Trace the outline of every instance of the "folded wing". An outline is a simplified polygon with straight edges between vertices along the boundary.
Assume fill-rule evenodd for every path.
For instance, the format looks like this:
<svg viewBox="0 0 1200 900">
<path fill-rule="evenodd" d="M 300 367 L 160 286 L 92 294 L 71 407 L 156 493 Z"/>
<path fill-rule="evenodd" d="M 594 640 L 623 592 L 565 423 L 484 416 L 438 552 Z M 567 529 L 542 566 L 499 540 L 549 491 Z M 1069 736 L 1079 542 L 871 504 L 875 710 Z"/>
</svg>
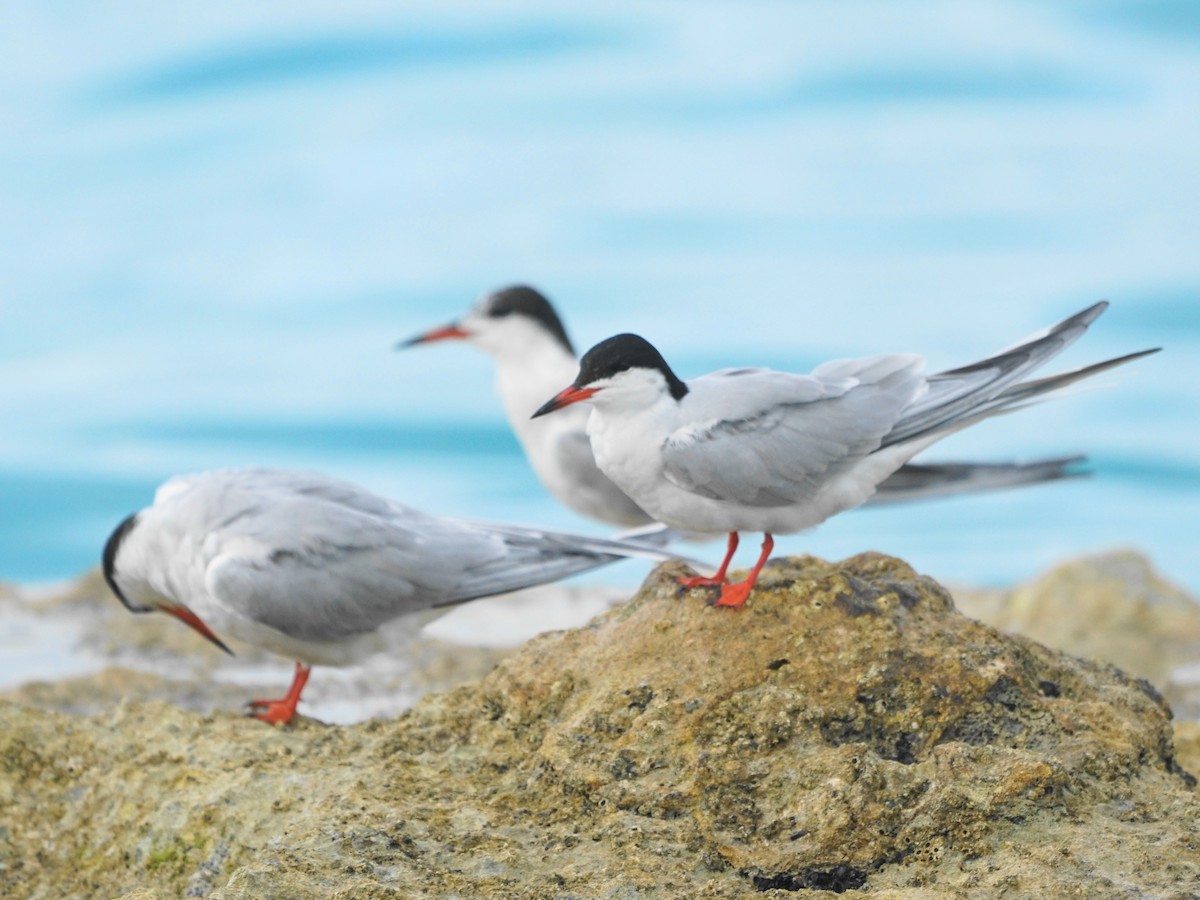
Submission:
<svg viewBox="0 0 1200 900">
<path fill-rule="evenodd" d="M 241 506 L 208 537 L 221 548 L 206 567 L 206 587 L 214 598 L 250 620 L 304 641 L 339 640 L 373 631 L 390 620 L 434 608 L 550 582 L 628 557 L 671 558 L 651 540 L 612 541 L 511 526 L 468 522 L 432 516 L 386 500 L 342 482 L 316 476 L 253 469 L 254 504 Z"/>
<path fill-rule="evenodd" d="M 848 469 L 879 447 L 882 437 L 890 431 L 903 410 L 923 388 L 922 358 L 911 355 L 892 355 L 856 360 L 839 360 L 822 365 L 809 376 L 759 370 L 728 371 L 692 381 L 699 421 L 672 433 L 661 447 L 665 478 L 681 488 L 703 496 L 752 506 L 773 507 L 802 503 L 816 496 L 827 480 Z M 730 396 L 736 396 L 745 414 L 704 419 L 703 409 L 709 389 L 722 395 L 725 410 Z"/>
</svg>

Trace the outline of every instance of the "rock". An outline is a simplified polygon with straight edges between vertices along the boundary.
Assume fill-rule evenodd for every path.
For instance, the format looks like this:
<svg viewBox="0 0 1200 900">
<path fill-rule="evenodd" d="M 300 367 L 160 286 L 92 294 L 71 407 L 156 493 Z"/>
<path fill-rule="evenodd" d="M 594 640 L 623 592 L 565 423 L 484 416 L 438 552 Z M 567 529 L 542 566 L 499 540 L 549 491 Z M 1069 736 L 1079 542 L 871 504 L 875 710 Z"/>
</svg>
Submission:
<svg viewBox="0 0 1200 900">
<path fill-rule="evenodd" d="M 235 709 L 247 699 L 249 687 L 220 684 L 202 680 L 183 680 L 171 679 L 121 666 L 111 666 L 93 675 L 50 681 L 34 681 L 0 694 L 0 700 L 7 700 L 26 705 L 83 715 L 88 715 L 110 709 L 123 701 L 145 701 L 153 699 L 162 699 L 190 710 L 206 710 L 216 703 L 224 708 Z"/>
<path fill-rule="evenodd" d="M 898 561 L 869 553 L 835 565 L 802 557 L 770 564 L 745 610 L 714 609 L 704 592 L 677 589 L 678 567 L 660 567 L 635 598 L 580 629 L 536 637 L 480 682 L 428 696 L 396 720 L 333 728 L 305 718 L 286 731 L 224 713 L 200 715 L 159 702 L 126 702 L 90 718 L 0 703 L 0 895 L 8 897 L 390 897 L 586 898 L 790 896 L 798 890 L 869 891 L 878 896 L 1190 897 L 1200 894 L 1200 796 L 1175 756 L 1169 709 L 1151 685 L 1105 664 L 1078 660 L 956 613 L 947 591 Z"/>
<path fill-rule="evenodd" d="M 1145 555 L 1127 550 L 1085 557 L 1062 564 L 1032 581 L 1007 591 L 954 590 L 955 601 L 963 612 L 1007 631 L 1023 634 L 1056 649 L 1113 663 L 1126 671 L 1148 678 L 1163 694 L 1181 719 L 1195 719 L 1200 716 L 1200 603 L 1156 572 Z"/>
<path fill-rule="evenodd" d="M 1177 759 L 1182 768 L 1191 773 L 1200 773 L 1200 723 L 1193 721 L 1182 721 L 1175 724 L 1174 735 L 1176 746 Z"/>
</svg>

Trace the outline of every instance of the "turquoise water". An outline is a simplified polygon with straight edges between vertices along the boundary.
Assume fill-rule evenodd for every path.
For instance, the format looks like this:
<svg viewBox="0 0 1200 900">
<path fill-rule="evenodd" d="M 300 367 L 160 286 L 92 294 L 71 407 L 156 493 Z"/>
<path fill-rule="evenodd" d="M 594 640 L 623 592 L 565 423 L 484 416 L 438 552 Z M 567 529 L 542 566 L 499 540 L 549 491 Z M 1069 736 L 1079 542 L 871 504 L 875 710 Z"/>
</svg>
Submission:
<svg viewBox="0 0 1200 900">
<path fill-rule="evenodd" d="M 393 341 L 454 317 L 481 292 L 516 280 L 537 284 L 558 303 L 581 347 L 622 329 L 646 334 L 685 377 L 725 365 L 762 364 L 803 370 L 828 357 L 900 350 L 923 352 L 937 368 L 965 363 L 1104 296 L 1114 305 L 1062 366 L 1161 344 L 1167 351 L 1103 380 L 1109 386 L 981 426 L 934 449 L 932 457 L 1008 458 L 1089 451 L 1096 477 L 1037 490 L 842 516 L 779 547 L 837 557 L 870 548 L 900 554 L 939 578 L 998 583 L 1028 576 L 1063 555 L 1129 544 L 1143 548 L 1175 579 L 1200 590 L 1200 400 L 1200 15 L 1194 2 L 618 3 L 590 10 L 532 1 L 485 9 L 456 3 L 210 3 L 188 9 L 141 3 L 74 4 L 10 2 L 0 53 L 0 580 L 63 579 L 95 563 L 109 529 L 172 473 L 238 463 L 306 466 L 352 479 L 430 511 L 597 531 L 543 494 L 506 429 L 492 394 L 490 362 L 460 346 L 394 354 Z M 636 565 L 609 577 L 636 580 Z"/>
</svg>

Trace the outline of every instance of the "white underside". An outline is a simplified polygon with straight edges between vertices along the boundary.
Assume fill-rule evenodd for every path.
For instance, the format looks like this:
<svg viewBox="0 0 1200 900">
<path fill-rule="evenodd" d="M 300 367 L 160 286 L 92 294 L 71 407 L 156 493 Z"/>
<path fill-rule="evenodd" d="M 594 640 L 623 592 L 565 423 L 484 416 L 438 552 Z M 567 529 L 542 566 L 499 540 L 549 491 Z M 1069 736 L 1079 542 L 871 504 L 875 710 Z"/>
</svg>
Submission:
<svg viewBox="0 0 1200 900">
<path fill-rule="evenodd" d="M 193 598 L 191 609 L 223 640 L 230 639 L 311 665 L 343 666 L 355 664 L 381 652 L 402 647 L 417 639 L 424 626 L 449 612 L 453 607 L 426 610 L 394 619 L 374 631 L 351 639 L 335 641 L 307 641 L 293 638 L 263 624 L 246 618 L 218 603 L 206 593 Z"/>
<path fill-rule="evenodd" d="M 836 514 L 863 504 L 874 494 L 876 486 L 924 449 L 943 436 L 939 435 L 874 452 L 848 470 L 826 483 L 812 499 L 805 503 L 771 507 L 755 506 L 701 496 L 679 487 L 665 477 L 662 466 L 628 451 L 639 443 L 630 439 L 631 428 L 637 428 L 637 418 L 626 417 L 619 424 L 621 440 L 606 440 L 611 424 L 599 411 L 591 419 L 593 447 L 602 470 L 656 519 L 674 528 L 713 534 L 741 531 L 789 534 L 810 529 Z"/>
<path fill-rule="evenodd" d="M 518 365 L 498 359 L 497 385 L 509 422 L 521 445 L 532 469 L 545 488 L 564 505 L 583 516 L 623 527 L 646 524 L 652 520 L 596 466 L 586 435 L 589 408 L 581 405 L 568 407 L 548 416 L 531 419 L 535 411 L 572 381 L 578 366 L 567 354 L 556 351 L 552 353 L 532 353 Z"/>
</svg>

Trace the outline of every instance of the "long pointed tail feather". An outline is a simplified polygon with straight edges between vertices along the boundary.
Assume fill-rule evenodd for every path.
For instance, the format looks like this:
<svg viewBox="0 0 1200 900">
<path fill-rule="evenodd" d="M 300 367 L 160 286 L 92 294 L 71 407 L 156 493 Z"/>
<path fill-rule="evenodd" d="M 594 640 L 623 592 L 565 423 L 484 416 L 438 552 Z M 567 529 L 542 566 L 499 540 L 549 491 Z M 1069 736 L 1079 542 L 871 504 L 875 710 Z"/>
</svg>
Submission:
<svg viewBox="0 0 1200 900">
<path fill-rule="evenodd" d="M 1034 485 L 1060 480 L 1087 477 L 1090 473 L 1080 467 L 1086 463 L 1086 456 L 1076 455 L 1027 462 L 985 463 L 946 462 L 940 463 L 909 463 L 881 483 L 867 505 L 877 506 Z"/>
<path fill-rule="evenodd" d="M 1013 385 L 987 403 L 982 404 L 959 418 L 947 424 L 943 429 L 948 432 L 958 430 L 990 417 L 1010 414 L 1061 395 L 1066 389 L 1088 377 L 1142 357 L 1159 352 L 1162 348 L 1152 348 L 1054 375 Z"/>
<path fill-rule="evenodd" d="M 1061 390 L 1084 379 L 1140 358 L 1160 352 L 1162 348 L 1151 348 L 1042 378 L 1017 383 L 1002 391 L 990 404 L 1007 408 L 1014 404 L 1018 404 L 1022 407 L 1032 400 L 1047 399 L 1044 395 Z"/>
<path fill-rule="evenodd" d="M 954 431 L 988 416 L 1010 411 L 1097 373 L 1157 351 L 1146 350 L 1041 379 L 1021 381 L 1024 376 L 1042 365 L 1078 339 L 1108 306 L 1107 301 L 1101 301 L 997 355 L 966 366 L 932 375 L 927 380 L 928 390 L 910 405 L 880 445 L 885 447 L 943 432 Z"/>
<path fill-rule="evenodd" d="M 486 528 L 503 538 L 509 549 L 508 553 L 470 568 L 465 573 L 453 595 L 438 603 L 436 607 L 452 606 L 475 599 L 514 591 L 552 582 L 629 558 L 640 558 L 659 562 L 671 559 L 681 559 L 690 564 L 701 566 L 705 564 L 663 549 L 658 545 L 653 531 L 642 540 L 636 537 L 608 539 L 493 523 L 472 522 L 473 526 Z"/>
</svg>

